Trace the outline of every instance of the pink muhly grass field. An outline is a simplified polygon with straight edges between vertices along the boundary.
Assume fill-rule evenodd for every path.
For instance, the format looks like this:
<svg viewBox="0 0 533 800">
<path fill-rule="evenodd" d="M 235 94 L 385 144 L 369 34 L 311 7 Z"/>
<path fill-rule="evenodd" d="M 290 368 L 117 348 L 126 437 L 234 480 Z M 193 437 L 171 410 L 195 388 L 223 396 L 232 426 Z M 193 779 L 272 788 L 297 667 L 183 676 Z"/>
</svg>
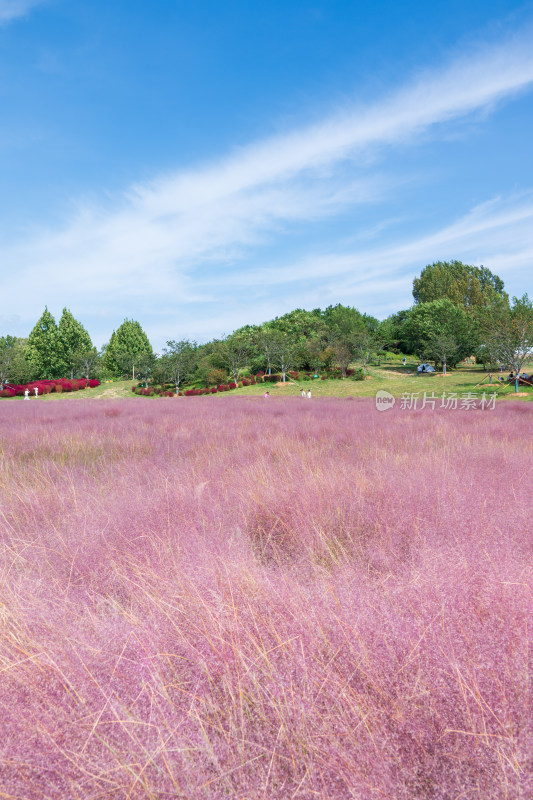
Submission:
<svg viewBox="0 0 533 800">
<path fill-rule="evenodd" d="M 144 405 L 124 401 L 2 405 L 0 424 L 0 797 L 17 800 L 123 798 L 360 800 L 429 798 L 441 800 L 495 800 L 533 797 L 533 754 L 528 637 L 532 622 L 533 406 L 509 403 L 491 411 L 376 411 L 372 401 L 228 399 L 217 403 L 192 399 Z"/>
</svg>

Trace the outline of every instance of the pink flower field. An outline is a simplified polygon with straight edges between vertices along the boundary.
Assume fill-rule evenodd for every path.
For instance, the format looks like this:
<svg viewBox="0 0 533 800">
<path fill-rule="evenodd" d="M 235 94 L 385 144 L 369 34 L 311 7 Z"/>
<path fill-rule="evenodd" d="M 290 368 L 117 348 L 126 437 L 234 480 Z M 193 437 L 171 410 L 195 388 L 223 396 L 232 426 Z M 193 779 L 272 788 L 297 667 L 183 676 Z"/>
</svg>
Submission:
<svg viewBox="0 0 533 800">
<path fill-rule="evenodd" d="M 533 728 L 531 702 L 533 471 L 533 405 L 508 402 L 491 411 L 376 411 L 372 401 L 227 398 L 222 401 L 164 399 L 155 404 L 108 401 L 2 404 L 0 423 L 0 798 L 10 800 L 178 799 L 183 800 L 379 800 L 529 800 L 533 795 Z"/>
</svg>

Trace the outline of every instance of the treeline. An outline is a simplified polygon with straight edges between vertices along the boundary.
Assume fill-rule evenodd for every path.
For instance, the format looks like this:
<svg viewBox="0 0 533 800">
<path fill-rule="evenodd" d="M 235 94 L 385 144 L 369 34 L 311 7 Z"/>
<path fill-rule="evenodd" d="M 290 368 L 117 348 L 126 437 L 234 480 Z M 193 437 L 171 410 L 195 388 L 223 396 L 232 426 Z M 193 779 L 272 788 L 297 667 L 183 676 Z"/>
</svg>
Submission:
<svg viewBox="0 0 533 800">
<path fill-rule="evenodd" d="M 329 372 L 335 370 L 345 378 L 349 367 L 356 362 L 365 373 L 369 363 L 395 353 L 433 362 L 437 368 L 453 367 L 467 356 L 473 356 L 489 370 L 502 363 L 519 373 L 533 349 L 533 309 L 527 294 L 510 302 L 502 280 L 487 269 L 452 261 L 429 264 L 413 282 L 414 305 L 381 321 L 354 308 L 340 304 L 310 311 L 298 309 L 260 325 L 246 325 L 227 336 L 201 345 L 189 340 L 168 340 L 161 354 L 156 354 L 138 321 L 126 319 L 112 335 L 109 342 L 98 353 L 85 327 L 65 308 L 58 324 L 47 307 L 26 340 L 7 335 L 0 338 L 0 382 L 26 383 L 31 380 L 76 377 L 103 379 L 122 376 L 160 384 L 172 384 L 177 388 L 187 384 L 218 385 L 230 380 L 236 383 L 243 375 L 260 373 L 279 374 L 283 381 L 290 371 Z"/>
</svg>

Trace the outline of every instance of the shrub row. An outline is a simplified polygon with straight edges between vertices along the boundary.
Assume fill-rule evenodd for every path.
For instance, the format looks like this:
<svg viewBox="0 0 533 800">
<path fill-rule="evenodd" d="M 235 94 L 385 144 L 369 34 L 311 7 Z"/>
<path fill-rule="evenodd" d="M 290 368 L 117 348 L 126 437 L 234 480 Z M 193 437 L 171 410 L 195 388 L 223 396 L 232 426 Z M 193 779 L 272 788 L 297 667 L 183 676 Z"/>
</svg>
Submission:
<svg viewBox="0 0 533 800">
<path fill-rule="evenodd" d="M 26 384 L 5 384 L 2 390 L 0 390 L 0 397 L 24 396 L 27 388 L 33 397 L 36 388 L 38 391 L 38 395 L 48 394 L 52 392 L 59 393 L 77 391 L 82 390 L 88 387 L 93 388 L 99 385 L 100 381 L 93 379 L 89 380 L 83 379 L 75 380 L 59 379 L 53 380 L 43 380 L 30 382 Z"/>
</svg>

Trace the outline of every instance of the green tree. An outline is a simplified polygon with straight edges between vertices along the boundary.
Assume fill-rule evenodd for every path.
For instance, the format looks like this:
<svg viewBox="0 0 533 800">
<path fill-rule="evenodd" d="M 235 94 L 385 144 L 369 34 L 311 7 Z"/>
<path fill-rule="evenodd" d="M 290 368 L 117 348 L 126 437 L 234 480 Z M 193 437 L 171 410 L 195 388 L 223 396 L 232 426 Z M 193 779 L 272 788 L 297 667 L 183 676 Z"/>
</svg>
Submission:
<svg viewBox="0 0 533 800">
<path fill-rule="evenodd" d="M 519 375 L 524 365 L 533 355 L 533 305 L 526 293 L 521 299 L 514 297 L 512 306 L 506 309 L 500 309 L 482 335 L 482 342 L 491 352 L 496 354 L 499 361 L 512 369 L 515 376 L 515 392 L 519 391 Z"/>
<path fill-rule="evenodd" d="M 416 354 L 420 359 L 440 359 L 435 354 L 436 349 L 441 349 L 445 344 L 447 364 L 454 366 L 463 358 L 475 351 L 477 344 L 470 320 L 465 309 L 452 303 L 449 299 L 445 298 L 415 305 L 408 314 L 402 326 L 402 336 L 407 352 Z"/>
<path fill-rule="evenodd" d="M 354 342 L 350 336 L 344 336 L 335 340 L 333 345 L 334 359 L 336 365 L 340 368 L 342 377 L 345 380 L 347 370 L 354 357 Z"/>
<path fill-rule="evenodd" d="M 355 359 L 361 363 L 363 369 L 363 373 L 366 374 L 366 367 L 379 348 L 379 344 L 376 333 L 366 327 L 361 330 L 354 333 L 351 338 L 351 342 Z"/>
<path fill-rule="evenodd" d="M 27 352 L 28 338 L 17 338 L 16 341 L 10 367 L 9 380 L 13 383 L 24 384 L 32 380 L 32 369 L 27 357 Z"/>
<path fill-rule="evenodd" d="M 145 360 L 147 355 L 153 355 L 153 351 L 149 341 L 139 322 L 132 320 L 125 319 L 116 331 L 113 331 L 111 338 L 105 349 L 102 361 L 105 368 L 112 374 L 117 375 L 127 372 L 131 372 L 134 381 L 136 365 Z"/>
<path fill-rule="evenodd" d="M 18 343 L 17 337 L 7 335 L 0 338 L 0 388 L 11 378 L 11 372 L 16 351 L 17 341 Z"/>
<path fill-rule="evenodd" d="M 82 373 L 86 379 L 98 372 L 98 368 L 101 360 L 101 357 L 95 346 L 89 349 L 79 351 L 77 355 L 77 364 L 78 368 Z"/>
<path fill-rule="evenodd" d="M 507 295 L 504 291 L 504 282 L 487 268 L 464 264 L 460 261 L 454 260 L 450 262 L 435 262 L 422 270 L 420 277 L 413 279 L 413 294 L 416 305 L 442 299 L 448 299 L 455 305 L 460 306 L 467 310 L 478 307 L 490 306 L 498 299 L 508 301 Z"/>
<path fill-rule="evenodd" d="M 62 343 L 58 327 L 52 314 L 46 308 L 29 335 L 27 349 L 27 359 L 32 371 L 32 377 L 46 379 L 65 377 L 67 366 L 64 359 Z"/>
<path fill-rule="evenodd" d="M 188 378 L 196 365 L 197 349 L 196 343 L 188 340 L 169 340 L 161 358 L 161 364 L 165 375 L 165 379 L 170 381 L 175 384 L 176 392 L 184 380 Z"/>
<path fill-rule="evenodd" d="M 81 323 L 75 319 L 70 310 L 64 307 L 59 323 L 59 336 L 63 352 L 63 359 L 70 373 L 70 377 L 74 379 L 74 373 L 81 367 L 84 356 L 92 350 L 92 344 L 91 339 L 87 331 Z"/>
<path fill-rule="evenodd" d="M 217 362 L 216 366 L 226 369 L 232 377 L 234 382 L 238 382 L 241 370 L 246 366 L 250 351 L 250 347 L 249 342 L 246 337 L 238 333 L 234 333 L 216 344 L 214 355 Z"/>
<path fill-rule="evenodd" d="M 273 357 L 273 363 L 280 371 L 282 375 L 282 381 L 286 382 L 286 374 L 294 364 L 299 349 L 298 344 L 290 335 L 282 332 L 278 332 Z"/>
</svg>

